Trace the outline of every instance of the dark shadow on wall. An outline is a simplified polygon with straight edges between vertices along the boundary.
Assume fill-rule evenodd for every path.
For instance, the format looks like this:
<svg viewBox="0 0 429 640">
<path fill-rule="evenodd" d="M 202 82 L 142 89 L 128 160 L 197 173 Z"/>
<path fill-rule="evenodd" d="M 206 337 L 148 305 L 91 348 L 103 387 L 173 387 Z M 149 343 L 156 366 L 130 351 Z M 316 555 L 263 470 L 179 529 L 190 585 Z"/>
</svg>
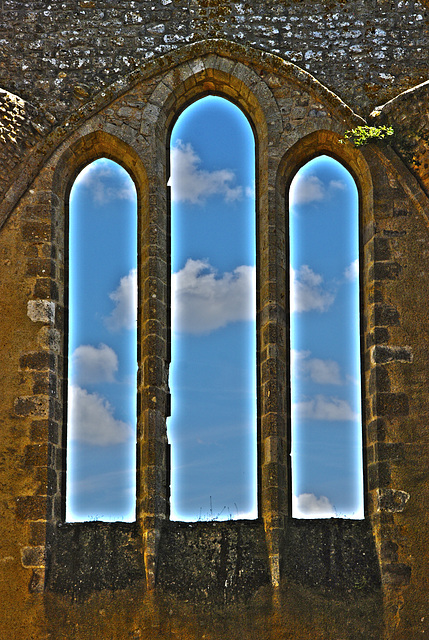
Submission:
<svg viewBox="0 0 429 640">
<path fill-rule="evenodd" d="M 259 521 L 224 521 L 226 522 L 166 523 L 161 536 L 157 577 L 157 584 L 161 590 L 180 600 L 223 604 L 247 601 L 262 588 L 270 585 L 269 563 L 263 527 Z M 293 583 L 303 588 L 322 589 L 325 595 L 346 594 L 358 599 L 361 595 L 378 592 L 381 584 L 376 552 L 369 521 L 332 519 L 306 520 L 290 519 L 288 523 L 284 541 L 284 558 L 282 575 L 285 583 Z M 67 594 L 78 599 L 103 590 L 115 591 L 143 583 L 145 578 L 140 540 L 135 523 L 90 523 L 59 524 L 52 549 L 47 590 Z"/>
<path fill-rule="evenodd" d="M 141 588 L 145 589 L 145 575 L 140 536 L 137 532 L 136 523 L 120 523 L 87 522 L 83 523 L 58 524 L 51 552 L 47 584 L 48 591 L 70 595 L 75 600 L 82 600 L 97 591 L 117 591 L 141 583 Z"/>
</svg>

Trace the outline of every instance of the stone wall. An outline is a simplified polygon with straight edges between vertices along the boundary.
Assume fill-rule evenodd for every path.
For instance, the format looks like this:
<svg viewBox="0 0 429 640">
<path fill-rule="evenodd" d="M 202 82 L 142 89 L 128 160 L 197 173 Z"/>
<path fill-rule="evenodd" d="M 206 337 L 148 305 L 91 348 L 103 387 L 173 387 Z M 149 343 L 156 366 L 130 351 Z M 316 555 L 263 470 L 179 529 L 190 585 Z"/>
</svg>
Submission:
<svg viewBox="0 0 429 640">
<path fill-rule="evenodd" d="M 70 109 L 150 59 L 178 50 L 184 45 L 212 38 L 220 38 L 273 53 L 306 69 L 362 115 L 401 92 L 427 79 L 427 52 L 429 45 L 427 2 L 410 0 L 299 1 L 255 0 L 163 0 L 119 2 L 115 0 L 66 0 L 55 2 L 4 0 L 0 9 L 0 41 L 3 59 L 0 64 L 0 86 L 50 111 L 60 122 Z"/>
<path fill-rule="evenodd" d="M 0 570 L 0 636 L 18 640 L 42 639 L 205 638 L 359 640 L 413 640 L 429 630 L 427 611 L 429 560 L 427 551 L 429 367 L 428 169 L 428 85 L 413 86 L 426 79 L 427 17 L 423 3 L 411 2 L 192 2 L 108 2 L 16 3 L 5 0 L 0 8 L 2 45 L 0 109 L 0 189 L 0 293 L 3 307 L 0 322 L 0 460 Z M 190 525 L 169 522 L 168 452 L 169 276 L 167 145 L 172 124 L 184 106 L 211 92 L 234 101 L 250 119 L 257 143 L 258 363 L 259 518 L 253 522 L 201 523 Z M 361 523 L 336 520 L 297 522 L 291 518 L 288 320 L 287 189 L 298 167 L 317 154 L 327 154 L 341 161 L 354 176 L 359 192 L 360 212 L 365 518 Z M 133 524 L 64 524 L 66 422 L 64 365 L 67 340 L 67 236 L 68 194 L 81 167 L 102 156 L 119 161 L 131 175 L 138 189 L 140 265 L 137 522 Z M 395 125 L 393 144 L 371 143 L 359 149 L 340 142 L 344 132 L 366 121 Z"/>
</svg>

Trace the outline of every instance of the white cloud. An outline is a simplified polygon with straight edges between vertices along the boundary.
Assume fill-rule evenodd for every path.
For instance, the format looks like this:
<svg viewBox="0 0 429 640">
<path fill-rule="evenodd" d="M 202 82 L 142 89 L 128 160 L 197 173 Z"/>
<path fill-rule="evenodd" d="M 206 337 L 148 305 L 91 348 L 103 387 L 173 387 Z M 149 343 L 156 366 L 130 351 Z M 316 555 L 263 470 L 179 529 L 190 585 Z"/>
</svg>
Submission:
<svg viewBox="0 0 429 640">
<path fill-rule="evenodd" d="M 325 288 L 322 275 L 316 273 L 307 265 L 302 265 L 296 272 L 292 267 L 290 268 L 291 304 L 291 311 L 302 312 L 314 310 L 322 312 L 327 310 L 333 302 L 335 298 L 334 294 Z"/>
<path fill-rule="evenodd" d="M 345 378 L 346 376 L 347 383 L 354 385 L 352 386 L 356 386 L 360 387 L 361 383 L 361 380 L 349 374 L 346 374 Z"/>
<path fill-rule="evenodd" d="M 116 200 L 136 200 L 136 190 L 133 182 L 127 172 L 120 166 L 106 159 L 100 159 L 86 166 L 79 174 L 74 184 L 74 188 L 77 186 L 83 186 L 88 189 L 94 202 L 100 205 L 106 204 Z"/>
<path fill-rule="evenodd" d="M 215 269 L 206 261 L 188 259 L 184 268 L 178 272 L 172 275 L 172 310 L 174 321 L 174 327 L 176 331 L 195 333 L 206 333 L 227 325 L 231 322 L 252 320 L 255 316 L 255 268 L 251 266 L 239 266 L 231 273 L 226 272 L 218 278 Z"/>
<path fill-rule="evenodd" d="M 331 191 L 335 189 L 340 190 L 346 190 L 347 186 L 345 182 L 341 180 L 332 180 L 329 182 L 328 189 Z"/>
<path fill-rule="evenodd" d="M 114 350 L 102 342 L 97 348 L 91 345 L 81 345 L 75 349 L 71 357 L 71 361 L 72 379 L 74 383 L 83 384 L 102 382 L 106 381 L 110 382 L 114 381 L 116 371 L 118 370 L 118 358 Z"/>
<path fill-rule="evenodd" d="M 112 312 L 105 320 L 107 328 L 113 331 L 117 331 L 121 329 L 132 329 L 136 327 L 137 319 L 137 274 L 136 269 L 132 269 L 129 274 L 121 278 L 118 288 L 108 295 L 116 305 Z"/>
<path fill-rule="evenodd" d="M 358 415 L 354 412 L 347 401 L 334 397 L 327 397 L 323 395 L 316 395 L 315 397 L 295 403 L 292 408 L 295 418 L 329 421 L 345 421 L 358 419 Z"/>
<path fill-rule="evenodd" d="M 184 143 L 180 139 L 171 151 L 171 177 L 169 183 L 171 187 L 171 195 L 172 201 L 180 201 L 195 204 L 202 204 L 206 198 L 212 195 L 221 195 L 227 203 L 241 199 L 244 194 L 250 198 L 251 192 L 248 188 L 244 191 L 242 186 L 234 185 L 236 178 L 234 171 L 227 169 L 209 171 L 199 168 L 201 160 L 190 143 Z"/>
<path fill-rule="evenodd" d="M 291 355 L 294 370 L 301 376 L 308 377 L 314 382 L 318 384 L 325 384 L 342 385 L 339 363 L 333 360 L 314 358 L 310 358 L 311 351 L 303 351 L 292 350 Z"/>
<path fill-rule="evenodd" d="M 353 281 L 357 279 L 359 274 L 359 260 L 358 258 L 354 261 L 345 269 L 344 274 L 345 278 L 350 281 Z"/>
<path fill-rule="evenodd" d="M 90 393 L 77 386 L 69 386 L 68 415 L 69 433 L 71 438 L 93 445 L 105 446 L 117 444 L 127 441 L 131 437 L 133 432 L 130 425 L 113 417 L 114 409 L 107 400 L 96 393 Z"/>
<path fill-rule="evenodd" d="M 311 175 L 306 177 L 302 176 L 301 177 L 298 172 L 292 181 L 290 189 L 290 200 L 295 204 L 300 204 L 323 200 L 325 190 L 322 181 L 316 176 Z"/>
<path fill-rule="evenodd" d="M 335 517 L 335 511 L 333 506 L 326 496 L 320 496 L 318 499 L 314 493 L 304 493 L 297 496 L 292 496 L 292 513 L 294 518 L 326 518 Z"/>
<path fill-rule="evenodd" d="M 290 202 L 294 204 L 307 204 L 313 202 L 319 202 L 329 200 L 334 194 L 336 190 L 346 190 L 346 183 L 341 180 L 331 180 L 327 185 L 319 178 L 315 175 L 304 175 L 298 172 L 292 181 L 290 188 Z"/>
</svg>

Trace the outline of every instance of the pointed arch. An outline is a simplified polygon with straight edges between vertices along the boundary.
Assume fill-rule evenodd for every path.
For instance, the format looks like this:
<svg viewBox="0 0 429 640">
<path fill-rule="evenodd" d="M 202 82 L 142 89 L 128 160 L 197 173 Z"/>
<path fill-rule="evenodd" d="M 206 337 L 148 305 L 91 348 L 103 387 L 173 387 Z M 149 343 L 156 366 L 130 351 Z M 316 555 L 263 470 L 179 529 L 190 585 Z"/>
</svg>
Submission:
<svg viewBox="0 0 429 640">
<path fill-rule="evenodd" d="M 113 161 L 125 169 L 132 180 L 136 189 L 137 199 L 137 278 L 141 283 L 143 265 L 141 247 L 143 243 L 142 236 L 149 233 L 149 201 L 147 173 L 142 161 L 134 149 L 119 138 L 104 131 L 96 130 L 81 136 L 72 136 L 68 145 L 58 150 L 52 178 L 52 219 L 55 226 L 55 253 L 58 264 L 58 295 L 57 317 L 63 318 L 61 327 L 64 337 L 64 341 L 61 347 L 64 360 L 64 367 L 58 370 L 58 378 L 62 380 L 63 398 L 62 409 L 53 408 L 52 412 L 61 415 L 59 436 L 62 452 L 62 467 L 60 497 L 60 508 L 61 518 L 65 520 L 66 444 L 67 406 L 66 397 L 68 382 L 67 351 L 68 329 L 68 280 L 69 262 L 68 247 L 69 231 L 68 227 L 70 196 L 71 189 L 78 175 L 84 167 L 101 158 L 106 158 Z M 144 317 L 140 303 L 138 309 L 138 335 L 140 335 Z M 139 502 L 141 474 L 137 463 L 137 516 Z M 140 367 L 142 360 L 141 339 L 137 338 L 137 359 Z M 138 435 L 141 430 L 141 412 L 138 406 Z"/>
<path fill-rule="evenodd" d="M 367 320 L 364 324 L 363 319 L 369 317 L 369 300 L 363 292 L 367 292 L 370 285 L 370 272 L 371 256 L 367 244 L 371 239 L 374 233 L 373 195 L 372 178 L 364 154 L 350 145 L 341 144 L 338 135 L 330 131 L 320 130 L 305 137 L 291 147 L 281 160 L 277 174 L 276 189 L 276 197 L 278 210 L 289 211 L 288 201 L 290 186 L 294 177 L 300 169 L 313 159 L 323 155 L 328 156 L 340 163 L 350 173 L 357 187 L 359 207 L 358 218 L 360 250 L 360 305 L 362 320 L 361 325 L 360 356 L 363 363 L 367 340 L 366 337 L 372 329 Z M 368 502 L 367 488 L 366 447 L 366 403 L 362 402 L 363 457 L 364 494 L 364 508 L 366 513 Z M 369 373 L 367 369 L 362 379 L 362 398 L 369 398 Z M 291 426 L 290 419 L 292 408 L 289 400 L 288 405 L 287 447 L 288 455 L 291 451 Z M 289 513 L 292 513 L 292 488 L 291 467 L 288 466 L 288 493 Z M 285 364 L 290 381 L 290 361 L 286 361 Z M 289 251 L 285 253 L 289 261 Z"/>
<path fill-rule="evenodd" d="M 168 426 L 172 452 L 172 516 L 177 519 L 217 518 L 221 519 L 254 518 L 256 514 L 256 398 L 255 255 L 256 242 L 253 186 L 254 178 L 254 136 L 247 120 L 237 107 L 223 98 L 209 96 L 195 102 L 182 111 L 172 131 L 171 156 L 171 213 L 172 309 L 172 361 L 171 365 L 172 413 Z"/>
<path fill-rule="evenodd" d="M 90 520 L 135 520 L 137 370 L 137 205 L 134 186 L 129 174 L 116 163 L 104 157 L 84 166 L 75 181 L 70 195 L 66 251 L 68 256 L 67 290 L 68 362 L 67 383 L 67 439 L 66 520 L 71 522 Z"/>
<path fill-rule="evenodd" d="M 338 517 L 363 517 L 362 464 L 361 329 L 359 283 L 359 226 L 357 189 L 349 170 L 331 157 L 324 154 L 316 156 L 300 168 L 295 175 L 288 194 L 290 275 L 290 294 L 289 307 L 291 354 L 290 361 L 292 489 L 292 516 L 301 518 Z M 339 477 L 343 480 L 339 483 L 334 481 Z"/>
</svg>

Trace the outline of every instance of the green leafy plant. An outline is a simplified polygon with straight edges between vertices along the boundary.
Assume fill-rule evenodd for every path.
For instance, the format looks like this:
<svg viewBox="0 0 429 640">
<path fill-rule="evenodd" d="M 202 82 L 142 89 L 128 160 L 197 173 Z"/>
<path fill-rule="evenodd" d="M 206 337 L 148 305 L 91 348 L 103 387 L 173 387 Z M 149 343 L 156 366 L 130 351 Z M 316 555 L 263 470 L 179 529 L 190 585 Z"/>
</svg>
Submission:
<svg viewBox="0 0 429 640">
<path fill-rule="evenodd" d="M 351 130 L 345 132 L 344 136 L 340 143 L 346 143 L 347 141 L 351 141 L 355 147 L 360 147 L 371 142 L 383 139 L 394 134 L 393 127 L 384 125 L 376 127 L 370 126 L 359 126 Z"/>
</svg>

